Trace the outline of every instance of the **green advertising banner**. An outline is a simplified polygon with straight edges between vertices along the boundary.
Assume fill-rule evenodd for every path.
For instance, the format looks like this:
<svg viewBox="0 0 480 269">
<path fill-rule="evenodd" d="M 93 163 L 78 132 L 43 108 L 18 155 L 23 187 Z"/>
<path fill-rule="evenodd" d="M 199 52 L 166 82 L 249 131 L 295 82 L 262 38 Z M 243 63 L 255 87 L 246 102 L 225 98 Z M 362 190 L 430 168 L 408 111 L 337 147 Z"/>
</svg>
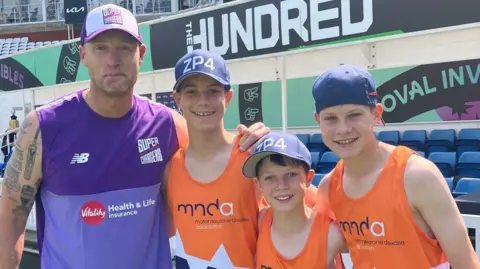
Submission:
<svg viewBox="0 0 480 269">
<path fill-rule="evenodd" d="M 379 100 L 383 105 L 385 112 L 384 116 L 387 123 L 474 120 L 480 119 L 480 92 L 479 88 L 480 70 L 480 59 L 386 69 L 374 70 L 370 71 L 376 80 Z M 2 82 L 0 90 L 7 91 L 79 81 L 88 80 L 88 72 L 80 62 L 78 52 L 78 43 L 69 43 L 58 47 L 47 48 L 33 53 L 34 57 L 27 53 L 0 60 L 1 78 Z M 233 129 L 241 122 L 247 125 L 258 121 L 262 121 L 272 128 L 282 128 L 282 119 L 281 85 L 280 81 L 265 81 L 243 85 L 232 85 L 235 93 L 226 115 L 225 124 L 228 129 Z M 307 128 L 316 126 L 313 116 L 314 108 L 313 100 L 311 96 L 311 87 L 316 77 L 307 77 L 287 80 L 287 128 Z M 141 72 L 152 71 L 151 61 L 146 60 Z M 148 28 L 143 37 L 148 40 Z"/>
<path fill-rule="evenodd" d="M 480 108 L 480 91 L 478 91 L 480 74 L 480 58 L 471 60 L 376 70 L 371 71 L 377 83 L 379 100 L 384 106 L 386 123 L 479 120 Z M 270 48 L 249 50 L 250 45 L 257 44 L 264 36 L 255 35 L 250 31 L 248 36 L 235 39 L 237 43 L 228 43 L 228 48 L 223 55 L 227 59 L 232 59 L 322 45 L 376 37 L 380 35 L 392 35 L 471 23 L 478 21 L 478 15 L 475 11 L 480 7 L 480 1 L 459 0 L 462 4 L 445 0 L 439 0 L 434 10 L 427 4 L 412 0 L 407 0 L 399 4 L 385 5 L 375 1 L 374 13 L 368 12 L 370 19 L 364 19 L 365 31 L 348 36 L 339 35 L 329 38 L 305 41 L 299 37 L 297 31 L 282 31 L 281 40 L 291 40 L 287 45 L 280 42 L 272 43 Z M 224 9 L 218 9 L 153 24 L 141 24 L 140 29 L 145 44 L 149 47 L 140 71 L 149 72 L 171 66 L 189 48 L 205 47 L 210 48 L 215 44 L 200 44 L 198 40 L 213 40 L 208 32 L 202 30 L 206 17 L 211 15 L 217 24 L 213 29 L 220 38 L 223 32 L 231 33 L 221 20 L 226 12 L 234 12 L 239 20 L 253 23 L 256 18 L 247 16 L 248 10 L 268 3 L 260 1 L 239 1 L 239 5 L 232 5 Z M 0 59 L 0 91 L 9 91 L 88 80 L 90 75 L 80 61 L 78 42 L 70 42 Z M 254 83 L 233 86 L 235 93 L 234 98 L 227 111 L 225 122 L 227 129 L 234 129 L 238 123 L 251 124 L 258 121 L 262 121 L 272 128 L 282 128 L 281 81 L 254 81 Z M 287 92 L 287 128 L 307 128 L 316 126 L 313 118 L 314 106 L 310 89 L 316 77 L 289 79 L 286 84 Z M 429 14 L 450 11 L 453 6 L 462 8 L 459 16 L 429 16 L 436 19 L 426 22 L 421 12 L 408 20 L 390 20 L 391 16 L 398 15 L 401 8 L 409 10 L 415 6 Z M 170 106 L 175 106 L 170 93 L 158 93 L 151 98 Z M 266 10 L 274 15 L 286 8 L 275 1 L 268 0 L 269 4 Z M 271 25 L 282 25 L 272 19 L 264 28 L 275 28 Z M 306 18 L 317 11 L 302 9 Z M 190 39 L 197 40 L 194 46 L 188 45 Z M 344 2 L 336 0 L 335 4 L 339 6 Z M 313 25 L 305 24 L 311 31 Z M 361 15 L 356 8 L 355 15 Z M 223 37 L 224 42 L 230 41 Z M 185 25 L 191 28 L 185 30 Z"/>
</svg>

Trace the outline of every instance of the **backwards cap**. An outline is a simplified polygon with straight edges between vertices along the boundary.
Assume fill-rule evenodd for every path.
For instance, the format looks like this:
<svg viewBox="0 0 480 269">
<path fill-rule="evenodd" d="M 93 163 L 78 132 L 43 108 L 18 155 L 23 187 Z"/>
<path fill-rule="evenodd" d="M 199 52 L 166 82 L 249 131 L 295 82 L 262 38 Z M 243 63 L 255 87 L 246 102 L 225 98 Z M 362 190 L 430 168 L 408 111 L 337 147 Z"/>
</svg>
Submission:
<svg viewBox="0 0 480 269">
<path fill-rule="evenodd" d="M 248 158 L 243 167 L 243 173 L 245 177 L 253 178 L 257 177 L 256 170 L 257 165 L 262 159 L 271 155 L 278 154 L 301 161 L 311 167 L 311 154 L 307 148 L 299 139 L 296 135 L 284 133 L 278 133 L 274 132 L 264 136 L 259 142 L 253 154 Z"/>
<path fill-rule="evenodd" d="M 139 31 L 139 27 L 135 16 L 128 10 L 122 7 L 112 4 L 106 4 L 91 10 L 86 17 L 82 29 L 80 40 L 81 45 L 83 45 L 107 30 L 120 30 L 129 34 L 142 44 L 142 38 Z"/>
<path fill-rule="evenodd" d="M 209 51 L 198 49 L 190 52 L 185 55 L 176 63 L 175 70 L 175 76 L 176 82 L 173 90 L 177 91 L 182 82 L 183 82 L 189 77 L 196 74 L 201 74 L 206 75 L 214 79 L 221 84 L 228 90 L 230 90 L 230 73 L 226 64 L 226 61 L 219 55 Z"/>
<path fill-rule="evenodd" d="M 334 106 L 348 104 L 355 104 L 373 107 L 377 104 L 377 94 L 373 77 L 367 70 L 361 67 L 352 65 L 341 65 L 332 68 L 323 73 L 315 82 L 312 89 L 312 94 L 315 101 L 316 112 L 318 113 L 323 109 Z"/>
</svg>

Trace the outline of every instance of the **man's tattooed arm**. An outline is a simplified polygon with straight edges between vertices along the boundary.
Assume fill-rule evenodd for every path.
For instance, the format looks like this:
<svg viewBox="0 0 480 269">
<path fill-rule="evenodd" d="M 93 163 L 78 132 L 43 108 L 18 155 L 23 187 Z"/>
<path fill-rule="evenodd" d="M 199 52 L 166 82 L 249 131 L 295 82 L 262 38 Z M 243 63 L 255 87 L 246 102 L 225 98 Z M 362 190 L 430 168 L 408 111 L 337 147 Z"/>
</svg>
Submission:
<svg viewBox="0 0 480 269">
<path fill-rule="evenodd" d="M 18 132 L 18 136 L 14 144 L 15 149 L 7 165 L 2 186 L 2 194 L 0 198 L 0 269 L 10 269 L 17 268 L 20 261 L 23 250 L 23 241 L 26 222 L 32 208 L 41 183 L 42 173 L 41 169 L 42 159 L 41 160 L 42 152 L 41 135 L 38 118 L 35 111 L 27 116 Z"/>
</svg>

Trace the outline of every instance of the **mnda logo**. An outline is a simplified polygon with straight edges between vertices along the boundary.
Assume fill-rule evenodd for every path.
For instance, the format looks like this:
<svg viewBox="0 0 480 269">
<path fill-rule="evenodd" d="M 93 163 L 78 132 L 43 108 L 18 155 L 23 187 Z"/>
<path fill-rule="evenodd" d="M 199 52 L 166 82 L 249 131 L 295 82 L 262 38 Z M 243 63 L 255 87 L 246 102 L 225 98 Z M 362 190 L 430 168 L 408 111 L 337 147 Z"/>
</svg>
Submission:
<svg viewBox="0 0 480 269">
<path fill-rule="evenodd" d="M 180 211 L 183 209 L 184 214 L 188 214 L 193 216 L 198 214 L 202 216 L 215 216 L 215 213 L 220 213 L 221 215 L 226 217 L 234 215 L 233 203 L 229 202 L 224 203 L 220 203 L 218 198 L 215 201 L 206 205 L 202 203 L 192 204 L 186 203 L 188 204 L 180 204 L 177 206 L 177 210 Z"/>
<path fill-rule="evenodd" d="M 348 232 L 350 235 L 359 236 L 364 236 L 366 232 L 370 232 L 373 236 L 378 237 L 385 236 L 385 227 L 383 222 L 375 221 L 374 220 L 371 224 L 368 216 L 367 218 L 366 216 L 365 220 L 359 223 L 355 221 L 340 221 L 340 226 L 344 232 Z"/>
</svg>

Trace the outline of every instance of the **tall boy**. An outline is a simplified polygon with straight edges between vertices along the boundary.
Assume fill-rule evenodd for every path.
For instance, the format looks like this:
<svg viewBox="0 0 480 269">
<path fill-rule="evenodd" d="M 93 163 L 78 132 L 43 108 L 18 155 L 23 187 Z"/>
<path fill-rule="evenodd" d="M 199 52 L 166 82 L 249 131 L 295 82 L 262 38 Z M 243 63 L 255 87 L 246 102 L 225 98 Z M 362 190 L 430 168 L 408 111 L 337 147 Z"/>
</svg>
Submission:
<svg viewBox="0 0 480 269">
<path fill-rule="evenodd" d="M 239 150 L 240 138 L 225 130 L 223 122 L 225 111 L 234 96 L 231 88 L 229 71 L 223 57 L 204 50 L 195 50 L 185 55 L 177 62 L 175 70 L 176 80 L 173 96 L 178 106 L 182 109 L 188 127 L 189 145 L 185 148 L 181 148 L 172 158 L 165 176 L 166 195 L 171 216 L 176 243 L 176 269 L 197 268 L 254 268 L 257 236 L 257 219 L 262 199 L 253 181 L 244 177 L 241 171 L 243 164 L 250 154 Z"/>
<path fill-rule="evenodd" d="M 320 188 L 329 199 L 329 203 L 348 243 L 353 263 L 356 269 L 430 268 L 443 269 L 479 269 L 480 265 L 469 239 L 465 225 L 445 180 L 436 166 L 428 160 L 419 156 L 409 148 L 400 146 L 396 147 L 380 142 L 376 138 L 372 128 L 382 119 L 383 106 L 376 101 L 377 94 L 373 77 L 368 71 L 361 67 L 349 65 L 342 65 L 330 69 L 319 77 L 313 86 L 312 91 L 316 106 L 315 118 L 320 126 L 323 142 L 342 159 L 332 172 L 324 177 L 320 184 Z"/>
</svg>

